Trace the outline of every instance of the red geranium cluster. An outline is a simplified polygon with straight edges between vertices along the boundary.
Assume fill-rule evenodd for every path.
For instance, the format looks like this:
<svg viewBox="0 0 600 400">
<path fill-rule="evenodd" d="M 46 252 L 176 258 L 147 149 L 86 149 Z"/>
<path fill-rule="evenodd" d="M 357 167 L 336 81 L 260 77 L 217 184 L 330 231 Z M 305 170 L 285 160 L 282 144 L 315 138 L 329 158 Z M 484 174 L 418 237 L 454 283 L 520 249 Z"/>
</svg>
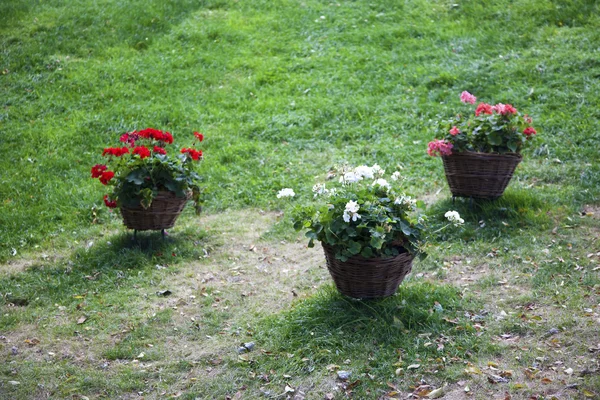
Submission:
<svg viewBox="0 0 600 400">
<path fill-rule="evenodd" d="M 192 161 L 199 161 L 203 155 L 201 150 L 189 147 L 181 148 L 182 155 L 169 159 L 166 146 L 173 143 L 173 137 L 171 133 L 152 128 L 147 128 L 142 130 L 124 133 L 120 137 L 121 142 L 128 145 L 127 147 L 110 147 L 103 150 L 102 155 L 109 158 L 108 163 L 114 166 L 112 171 L 105 164 L 96 164 L 91 169 L 91 176 L 98 179 L 104 186 L 109 184 L 115 187 L 113 194 L 104 196 L 104 202 L 107 207 L 114 208 L 121 204 L 131 204 L 139 196 L 148 204 L 152 201 L 151 194 L 168 187 L 170 188 L 180 186 L 182 190 L 197 190 L 194 168 Z M 143 181 L 127 179 L 133 171 L 141 175 Z M 201 142 L 204 138 L 203 133 L 193 132 L 195 139 Z M 164 171 L 173 171 L 171 176 Z M 187 180 L 182 180 L 182 171 Z M 153 172 L 156 167 L 157 173 Z"/>
</svg>

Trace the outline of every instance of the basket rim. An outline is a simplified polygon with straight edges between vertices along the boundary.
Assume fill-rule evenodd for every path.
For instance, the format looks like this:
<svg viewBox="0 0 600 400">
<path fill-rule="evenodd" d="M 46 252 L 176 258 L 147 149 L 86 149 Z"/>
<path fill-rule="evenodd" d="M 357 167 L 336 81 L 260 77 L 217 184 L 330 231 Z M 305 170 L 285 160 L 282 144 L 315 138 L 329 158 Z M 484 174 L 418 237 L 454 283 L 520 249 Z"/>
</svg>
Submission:
<svg viewBox="0 0 600 400">
<path fill-rule="evenodd" d="M 449 155 L 442 155 L 442 158 L 457 157 L 466 157 L 484 159 L 497 159 L 501 158 L 514 159 L 522 160 L 523 156 L 519 153 L 491 153 L 468 151 L 457 152 L 454 152 Z"/>
<path fill-rule="evenodd" d="M 399 254 L 395 256 L 385 257 L 376 257 L 366 258 L 358 254 L 348 258 L 348 260 L 355 260 L 367 263 L 374 263 L 382 261 L 391 261 L 397 258 L 409 256 L 412 260 L 416 257 L 403 246 L 393 246 L 400 250 Z M 335 257 L 336 247 L 325 243 L 321 241 L 321 244 L 325 251 L 329 251 L 335 259 Z"/>
</svg>

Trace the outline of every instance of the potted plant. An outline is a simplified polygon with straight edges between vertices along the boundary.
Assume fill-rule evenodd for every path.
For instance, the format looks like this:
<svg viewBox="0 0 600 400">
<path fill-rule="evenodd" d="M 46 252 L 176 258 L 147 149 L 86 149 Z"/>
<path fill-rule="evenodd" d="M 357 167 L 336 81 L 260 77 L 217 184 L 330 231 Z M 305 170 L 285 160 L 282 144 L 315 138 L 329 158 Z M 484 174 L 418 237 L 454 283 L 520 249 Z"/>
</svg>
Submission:
<svg viewBox="0 0 600 400">
<path fill-rule="evenodd" d="M 417 201 L 409 196 L 400 193 L 399 172 L 394 172 L 387 181 L 384 177 L 385 171 L 377 165 L 370 167 L 362 165 L 356 168 L 344 168 L 334 173 L 340 177 L 337 187 L 320 183 L 312 187 L 317 204 L 295 206 L 292 217 L 295 230 L 307 229 L 308 246 L 313 248 L 315 240 L 321 241 L 329 271 L 339 291 L 348 296 L 356 298 L 372 298 L 389 296 L 395 293 L 400 283 L 411 270 L 414 257 L 418 255 L 424 256 L 423 247 L 426 229 L 426 217 L 417 213 Z M 447 215 L 456 225 L 463 222 L 457 212 Z M 278 193 L 278 197 L 294 196 L 293 189 L 283 189 Z"/>
<path fill-rule="evenodd" d="M 172 151 L 167 147 L 173 144 L 173 134 L 148 127 L 147 129 L 125 133 L 120 138 L 121 146 L 103 149 L 102 156 L 109 158 L 105 164 L 98 164 L 91 168 L 91 176 L 98 179 L 103 185 L 112 187 L 112 192 L 104 196 L 105 205 L 110 208 L 119 208 L 125 224 L 128 228 L 136 230 L 162 230 L 173 227 L 177 218 L 190 198 L 194 200 L 198 213 L 200 209 L 199 201 L 201 176 L 196 172 L 199 163 L 203 158 L 202 151 L 189 147 L 181 148 L 179 152 Z M 201 142 L 204 138 L 203 134 L 194 131 L 195 141 Z"/>
<path fill-rule="evenodd" d="M 477 106 L 473 114 L 468 116 L 457 114 L 452 120 L 440 122 L 437 139 L 428 144 L 428 155 L 442 157 L 446 178 L 453 196 L 494 199 L 501 196 L 511 179 L 515 169 L 522 159 L 520 152 L 531 140 L 537 132 L 532 125 L 532 118 L 527 115 L 522 115 L 513 105 L 500 103 L 493 105 L 481 102 Z M 476 104 L 476 97 L 465 90 L 459 97 L 463 103 Z"/>
</svg>

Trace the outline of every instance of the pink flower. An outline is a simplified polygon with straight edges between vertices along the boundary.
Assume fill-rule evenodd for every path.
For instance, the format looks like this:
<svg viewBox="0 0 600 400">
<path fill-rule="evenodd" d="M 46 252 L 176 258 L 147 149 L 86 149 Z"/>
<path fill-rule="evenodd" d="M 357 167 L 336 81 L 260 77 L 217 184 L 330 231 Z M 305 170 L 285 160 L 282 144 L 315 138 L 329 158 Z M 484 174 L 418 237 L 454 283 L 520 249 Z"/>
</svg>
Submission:
<svg viewBox="0 0 600 400">
<path fill-rule="evenodd" d="M 428 143 L 428 148 L 427 152 L 429 156 L 447 155 L 452 155 L 451 149 L 453 148 L 453 144 L 444 140 L 435 140 Z"/>
<path fill-rule="evenodd" d="M 458 135 L 461 131 L 456 127 L 458 126 L 453 126 L 449 131 L 450 134 L 454 136 Z"/>
<path fill-rule="evenodd" d="M 478 116 L 483 112 L 485 114 L 492 115 L 493 113 L 493 107 L 490 105 L 486 103 L 480 103 L 477 107 L 475 111 L 475 115 Z"/>
<path fill-rule="evenodd" d="M 460 96 L 460 100 L 464 103 L 466 103 L 475 104 L 476 100 L 476 97 L 470 93 L 466 91 L 463 91 Z"/>
<path fill-rule="evenodd" d="M 523 134 L 524 134 L 529 137 L 537 133 L 536 130 L 532 127 L 528 127 L 524 129 Z"/>
<path fill-rule="evenodd" d="M 497 112 L 499 114 L 503 115 L 512 114 L 516 114 L 517 110 L 511 105 L 510 104 L 506 104 L 498 103 L 498 104 L 492 107 L 492 110 Z"/>
<path fill-rule="evenodd" d="M 526 114 L 523 118 L 526 123 L 531 124 L 533 123 L 532 117 Z"/>
</svg>

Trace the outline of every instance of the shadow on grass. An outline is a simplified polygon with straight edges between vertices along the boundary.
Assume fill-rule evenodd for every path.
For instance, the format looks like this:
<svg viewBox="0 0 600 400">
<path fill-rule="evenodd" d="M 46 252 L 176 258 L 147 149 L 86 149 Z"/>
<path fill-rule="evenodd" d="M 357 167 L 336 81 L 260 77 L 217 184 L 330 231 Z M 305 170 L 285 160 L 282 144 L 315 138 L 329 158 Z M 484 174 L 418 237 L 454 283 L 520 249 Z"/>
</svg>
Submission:
<svg viewBox="0 0 600 400">
<path fill-rule="evenodd" d="M 395 370 L 394 364 L 398 362 L 399 356 L 407 366 L 413 363 L 432 364 L 442 357 L 464 357 L 466 348 L 475 353 L 482 342 L 468 317 L 476 314 L 471 310 L 480 308 L 476 302 L 464 299 L 456 288 L 449 286 L 439 286 L 427 283 L 407 283 L 402 285 L 396 295 L 381 300 L 359 301 L 342 296 L 331 286 L 323 287 L 312 297 L 296 304 L 291 310 L 265 319 L 258 325 L 255 337 L 258 343 L 271 353 L 258 361 L 258 370 L 285 368 L 299 374 L 309 373 L 312 369 L 330 364 L 342 365 L 350 360 L 354 368 L 367 369 L 376 375 L 380 373 L 387 375 Z"/>
<path fill-rule="evenodd" d="M 11 304 L 19 306 L 27 306 L 35 300 L 36 305 L 44 305 L 57 303 L 65 305 L 78 301 L 73 294 L 92 293 L 96 294 L 111 293 L 120 288 L 127 289 L 136 284 L 142 285 L 154 274 L 184 261 L 196 260 L 203 256 L 206 236 L 205 232 L 190 228 L 178 229 L 163 239 L 160 231 L 139 233 L 134 241 L 131 231 L 100 239 L 87 241 L 87 246 L 78 248 L 68 257 L 56 264 L 41 261 L 33 265 L 22 273 L 0 278 L 0 304 Z"/>
<path fill-rule="evenodd" d="M 495 200 L 460 198 L 443 200 L 436 203 L 430 208 L 429 214 L 437 217 L 431 220 L 435 230 L 438 226 L 443 226 L 446 222 L 443 216 L 446 211 L 451 210 L 457 211 L 465 221 L 464 228 L 460 234 L 460 238 L 464 240 L 470 240 L 475 238 L 483 240 L 489 240 L 504 234 L 519 236 L 519 230 L 536 231 L 545 231 L 551 227 L 552 223 L 551 214 L 556 211 L 552 204 L 540 200 L 534 193 L 524 190 L 508 190 L 503 196 Z M 442 232 L 437 239 L 442 241 L 452 239 L 448 233 L 457 231 L 448 230 Z"/>
</svg>

